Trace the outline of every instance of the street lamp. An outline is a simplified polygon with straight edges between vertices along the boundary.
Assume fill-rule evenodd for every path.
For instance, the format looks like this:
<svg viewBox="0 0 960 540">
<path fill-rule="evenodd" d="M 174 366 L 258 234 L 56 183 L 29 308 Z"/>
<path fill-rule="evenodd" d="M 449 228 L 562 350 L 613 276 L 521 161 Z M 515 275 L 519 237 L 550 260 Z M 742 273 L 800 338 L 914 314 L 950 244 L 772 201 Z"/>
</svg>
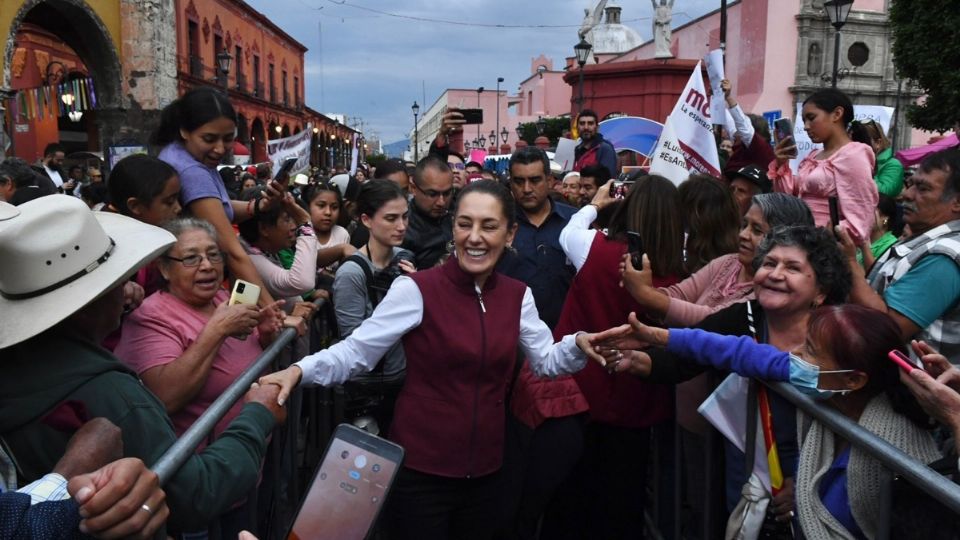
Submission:
<svg viewBox="0 0 960 540">
<path fill-rule="evenodd" d="M 833 88 L 837 88 L 840 57 L 841 29 L 845 24 L 854 0 L 827 0 L 824 4 L 824 8 L 827 12 L 831 24 L 835 29 L 834 59 L 833 64 L 832 80 L 831 84 Z"/>
<path fill-rule="evenodd" d="M 523 139 L 523 129 L 521 124 L 518 124 L 515 129 L 519 141 Z"/>
<path fill-rule="evenodd" d="M 228 88 L 228 75 L 230 71 L 232 59 L 232 57 L 225 49 L 216 55 L 216 61 L 220 72 L 223 78 L 222 83 L 224 85 L 225 93 Z"/>
<path fill-rule="evenodd" d="M 538 116 L 538 119 L 536 123 L 536 127 L 538 134 L 539 135 L 543 135 L 544 132 L 546 127 L 546 121 L 541 117 L 543 116 Z"/>
<path fill-rule="evenodd" d="M 486 140 L 486 138 L 485 137 L 481 135 L 478 141 L 479 145 L 478 147 L 482 149 L 485 148 Z"/>
<path fill-rule="evenodd" d="M 584 75 L 583 71 L 592 47 L 582 36 L 580 42 L 574 46 L 576 60 L 579 67 L 578 98 L 578 113 L 582 111 L 583 107 L 583 81 Z"/>
<path fill-rule="evenodd" d="M 503 144 L 506 144 L 509 136 L 509 133 L 506 127 L 503 127 L 500 133 L 500 134 Z"/>
<path fill-rule="evenodd" d="M 492 130 L 491 131 L 488 137 L 489 142 L 490 141 L 491 145 L 496 145 L 497 135 L 496 131 Z"/>
<path fill-rule="evenodd" d="M 477 94 L 477 107 L 479 110 L 480 106 L 480 98 L 485 88 L 481 86 L 476 90 Z M 481 138 L 480 137 L 480 124 L 477 124 L 477 139 Z"/>
<path fill-rule="evenodd" d="M 491 138 L 494 142 L 495 145 L 496 137 L 495 133 L 500 129 L 499 121 L 500 103 L 500 84 L 506 80 L 502 77 L 497 77 L 497 85 L 496 108 L 496 126 L 494 134 Z"/>
<path fill-rule="evenodd" d="M 418 116 L 420 108 L 416 101 L 415 101 L 411 108 L 415 119 L 414 125 L 415 129 L 414 154 L 415 162 L 419 162 L 418 155 Z"/>
</svg>

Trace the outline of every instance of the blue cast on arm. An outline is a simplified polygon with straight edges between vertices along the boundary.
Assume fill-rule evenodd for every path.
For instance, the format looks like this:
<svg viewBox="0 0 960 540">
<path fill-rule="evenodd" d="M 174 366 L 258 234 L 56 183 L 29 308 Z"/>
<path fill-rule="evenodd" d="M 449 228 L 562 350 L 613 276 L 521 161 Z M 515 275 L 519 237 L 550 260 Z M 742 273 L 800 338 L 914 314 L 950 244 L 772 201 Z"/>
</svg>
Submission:
<svg viewBox="0 0 960 540">
<path fill-rule="evenodd" d="M 789 354 L 769 345 L 756 343 L 752 337 L 744 336 L 739 337 L 716 334 L 697 329 L 671 329 L 669 331 L 669 338 L 667 350 L 677 355 L 689 358 L 703 365 L 709 365 L 719 369 L 732 371 L 746 377 L 753 377 L 768 380 L 789 381 Z"/>
</svg>

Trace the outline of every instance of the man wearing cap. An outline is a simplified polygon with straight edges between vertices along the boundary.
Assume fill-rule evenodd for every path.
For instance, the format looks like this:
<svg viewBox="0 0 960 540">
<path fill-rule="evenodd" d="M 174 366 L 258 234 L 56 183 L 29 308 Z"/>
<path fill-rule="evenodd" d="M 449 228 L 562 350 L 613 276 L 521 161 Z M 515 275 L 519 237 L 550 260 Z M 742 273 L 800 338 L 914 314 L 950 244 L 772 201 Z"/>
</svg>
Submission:
<svg viewBox="0 0 960 540">
<path fill-rule="evenodd" d="M 177 439 L 163 404 L 141 384 L 138 378 L 98 343 L 118 326 L 123 309 L 123 284 L 140 267 L 148 263 L 176 240 L 171 233 L 118 214 L 90 211 L 83 202 L 67 195 L 50 195 L 18 206 L 19 214 L 0 223 L 0 313 L 16 313 L 17 317 L 7 317 L 0 329 L 0 348 L 5 352 L 0 367 L 0 434 L 24 481 L 33 481 L 51 469 L 64 453 L 70 435 L 91 418 L 104 417 L 121 429 L 124 454 L 153 464 Z M 169 528 L 181 531 L 200 530 L 255 487 L 268 436 L 276 423 L 284 420 L 286 412 L 277 405 L 278 388 L 254 387 L 246 394 L 244 407 L 220 438 L 197 454 L 192 454 L 165 485 L 170 512 Z M 147 503 L 140 510 L 152 516 L 156 508 Z M 44 233 L 52 228 L 58 235 Z"/>
<path fill-rule="evenodd" d="M 748 165 L 741 168 L 732 174 L 729 187 L 740 210 L 741 216 L 744 216 L 749 209 L 751 204 L 751 200 L 753 196 L 761 193 L 770 193 L 772 189 L 772 184 L 765 174 L 765 170 L 753 165 Z"/>
</svg>

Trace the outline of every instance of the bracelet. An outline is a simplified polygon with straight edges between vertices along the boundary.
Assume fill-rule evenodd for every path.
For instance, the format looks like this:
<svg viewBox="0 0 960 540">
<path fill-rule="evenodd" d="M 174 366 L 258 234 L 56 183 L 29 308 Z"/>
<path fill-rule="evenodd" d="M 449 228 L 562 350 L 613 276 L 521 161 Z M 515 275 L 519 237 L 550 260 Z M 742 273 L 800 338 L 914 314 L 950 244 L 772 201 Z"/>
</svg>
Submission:
<svg viewBox="0 0 960 540">
<path fill-rule="evenodd" d="M 303 236 L 314 236 L 314 229 L 310 223 L 304 223 L 297 226 L 295 235 L 298 237 Z"/>
<path fill-rule="evenodd" d="M 248 201 L 246 211 L 248 215 L 248 216 L 252 216 L 253 212 L 253 208 L 252 205 L 254 204 L 255 200 L 256 199 L 252 199 Z"/>
</svg>

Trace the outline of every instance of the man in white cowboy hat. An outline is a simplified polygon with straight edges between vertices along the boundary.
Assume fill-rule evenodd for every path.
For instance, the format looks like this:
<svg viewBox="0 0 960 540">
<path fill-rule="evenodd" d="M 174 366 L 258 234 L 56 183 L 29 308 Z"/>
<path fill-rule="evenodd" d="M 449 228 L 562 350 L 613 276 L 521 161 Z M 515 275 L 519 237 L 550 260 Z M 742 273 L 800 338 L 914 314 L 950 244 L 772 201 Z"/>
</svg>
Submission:
<svg viewBox="0 0 960 540">
<path fill-rule="evenodd" d="M 169 232 L 120 215 L 90 211 L 82 201 L 66 195 L 51 195 L 18 206 L 19 215 L 0 222 L 0 313 L 4 313 L 0 334 L 0 435 L 24 482 L 33 481 L 51 469 L 64 452 L 67 440 L 80 424 L 95 417 L 105 417 L 121 429 L 124 454 L 153 464 L 177 439 L 163 404 L 140 383 L 136 376 L 98 343 L 118 326 L 123 308 L 123 284 L 134 272 L 176 241 Z M 257 386 L 248 392 L 241 413 L 218 440 L 190 458 L 165 485 L 170 514 L 168 529 L 176 531 L 199 530 L 254 488 L 269 434 L 276 423 L 284 421 L 285 411 L 276 404 L 278 388 Z M 156 509 L 148 504 L 139 509 L 151 515 Z"/>
</svg>

